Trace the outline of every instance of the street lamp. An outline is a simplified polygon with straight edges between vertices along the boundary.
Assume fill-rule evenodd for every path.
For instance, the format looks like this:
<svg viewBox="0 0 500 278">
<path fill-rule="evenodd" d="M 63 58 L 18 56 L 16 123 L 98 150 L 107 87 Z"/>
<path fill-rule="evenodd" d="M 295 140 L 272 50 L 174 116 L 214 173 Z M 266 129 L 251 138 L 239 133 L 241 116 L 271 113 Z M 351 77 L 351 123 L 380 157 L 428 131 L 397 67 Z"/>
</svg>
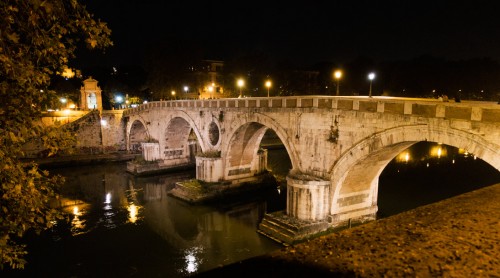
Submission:
<svg viewBox="0 0 500 278">
<path fill-rule="evenodd" d="M 240 78 L 239 80 L 238 78 L 237 85 L 238 86 L 240 91 L 239 94 L 239 98 L 243 97 L 242 96 L 242 87 L 243 87 L 245 82 L 244 81 L 244 80 Z"/>
<path fill-rule="evenodd" d="M 122 109 L 122 107 L 123 97 L 118 95 L 118 96 L 115 97 L 115 100 L 118 104 L 118 109 Z"/>
<path fill-rule="evenodd" d="M 267 80 L 265 83 L 266 88 L 267 86 L 267 96 L 269 99 L 269 90 L 272 84 L 270 80 Z"/>
<path fill-rule="evenodd" d="M 61 98 L 60 99 L 61 104 L 62 102 L 62 107 L 65 108 L 66 108 L 67 103 L 67 99 L 63 97 Z"/>
<path fill-rule="evenodd" d="M 173 90 L 172 89 L 171 94 L 173 99 L 175 99 L 176 92 Z"/>
<path fill-rule="evenodd" d="M 338 70 L 337 69 L 334 73 L 334 76 L 337 81 L 336 95 L 339 96 L 339 88 L 340 84 L 339 86 L 340 79 L 342 76 L 342 71 Z"/>
<path fill-rule="evenodd" d="M 369 97 L 372 97 L 372 82 L 375 77 L 375 75 L 373 72 L 368 74 L 368 78 L 370 81 L 369 93 Z"/>
<path fill-rule="evenodd" d="M 186 98 L 187 100 L 187 94 L 189 90 L 189 87 L 188 86 L 184 86 L 183 89 L 185 93 Z"/>
<path fill-rule="evenodd" d="M 212 85 L 208 87 L 208 90 L 210 94 L 210 98 L 213 99 L 213 86 Z"/>
</svg>

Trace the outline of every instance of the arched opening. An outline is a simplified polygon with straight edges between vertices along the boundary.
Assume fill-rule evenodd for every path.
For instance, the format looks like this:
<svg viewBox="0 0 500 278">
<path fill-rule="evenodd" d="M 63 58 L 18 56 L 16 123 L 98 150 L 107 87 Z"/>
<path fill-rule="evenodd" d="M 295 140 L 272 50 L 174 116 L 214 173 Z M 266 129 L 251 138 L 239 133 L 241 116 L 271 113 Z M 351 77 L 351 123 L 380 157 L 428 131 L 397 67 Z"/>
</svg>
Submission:
<svg viewBox="0 0 500 278">
<path fill-rule="evenodd" d="M 399 153 L 385 168 L 379 177 L 378 198 L 378 209 L 377 218 L 382 218 L 421 206 L 435 202 L 500 182 L 500 172 L 486 162 L 465 150 L 448 145 L 431 142 L 419 142 Z"/>
<path fill-rule="evenodd" d="M 136 152 L 141 152 L 141 142 L 147 142 L 149 138 L 149 136 L 148 132 L 146 128 L 142 122 L 138 120 L 135 120 L 131 126 L 129 136 L 129 151 Z"/>
<path fill-rule="evenodd" d="M 271 129 L 267 129 L 260 143 L 260 148 L 267 150 L 267 168 L 274 176 L 278 184 L 278 192 L 277 198 L 267 202 L 267 213 L 286 209 L 287 183 L 286 178 L 287 175 L 292 168 L 292 163 L 289 155 L 283 143 L 275 131 Z"/>
<path fill-rule="evenodd" d="M 250 172 L 251 170 L 252 163 L 259 149 L 260 143 L 267 129 L 264 125 L 255 122 L 251 122 L 243 125 L 236 130 L 231 139 L 227 153 L 226 160 L 226 166 L 230 171 L 229 176 L 233 174 L 236 175 L 243 173 Z"/>
<path fill-rule="evenodd" d="M 180 117 L 175 117 L 169 122 L 167 127 L 165 131 L 164 144 L 163 154 L 165 159 L 184 158 L 189 158 L 190 162 L 194 163 L 196 153 L 201 149 L 196 135 L 194 131 L 188 122 L 184 119 Z"/>
<path fill-rule="evenodd" d="M 94 93 L 89 93 L 87 96 L 87 109 L 97 109 L 98 107 L 96 94 Z"/>
<path fill-rule="evenodd" d="M 378 207 L 379 179 L 382 172 L 390 162 L 409 147 L 419 142 L 432 142 L 454 146 L 461 146 L 482 158 L 489 163 L 495 164 L 495 158 L 498 154 L 498 150 L 492 147 L 490 143 L 485 141 L 479 136 L 455 130 L 446 130 L 434 126 L 418 126 L 400 127 L 377 134 L 355 145 L 338 160 L 332 170 L 330 213 L 338 219 L 345 220 L 364 215 L 370 218 L 374 217 Z M 498 165 L 492 165 L 497 172 Z"/>
<path fill-rule="evenodd" d="M 266 170 L 272 174 L 278 183 L 275 189 L 275 195 L 268 200 L 267 205 L 267 212 L 272 212 L 282 210 L 286 207 L 286 177 L 292 166 L 291 158 L 285 145 L 279 135 L 272 129 L 262 124 L 255 122 L 252 122 L 241 125 L 236 131 L 231 138 L 225 157 L 226 169 L 226 174 L 230 179 L 236 176 L 253 175 L 253 173 L 262 159 L 260 155 L 266 153 L 265 166 Z"/>
</svg>

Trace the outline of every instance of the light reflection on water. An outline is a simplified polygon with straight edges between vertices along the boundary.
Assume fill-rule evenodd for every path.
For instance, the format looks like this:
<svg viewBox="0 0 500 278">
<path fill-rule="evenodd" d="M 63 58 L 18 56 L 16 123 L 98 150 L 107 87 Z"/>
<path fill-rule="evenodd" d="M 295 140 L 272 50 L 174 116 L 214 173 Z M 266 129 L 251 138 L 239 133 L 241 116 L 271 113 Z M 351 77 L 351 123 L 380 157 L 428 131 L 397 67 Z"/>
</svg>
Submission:
<svg viewBox="0 0 500 278">
<path fill-rule="evenodd" d="M 415 208 L 500 182 L 500 172 L 482 160 L 465 150 L 438 143 L 420 142 L 402 152 L 386 166 L 379 178 L 378 199 L 378 218 L 382 218 Z"/>
<path fill-rule="evenodd" d="M 191 205 L 167 195 L 174 186 L 175 182 L 194 178 L 194 171 L 147 177 L 135 177 L 125 172 L 125 163 L 69 168 L 52 169 L 51 173 L 59 173 L 66 177 L 67 181 L 61 191 L 68 203 L 75 204 L 68 213 L 72 216 L 67 224 L 72 238 L 61 238 L 66 249 L 75 244 L 82 248 L 78 242 L 91 241 L 105 248 L 107 255 L 96 253 L 86 258 L 72 259 L 72 255 L 56 254 L 61 257 L 50 263 L 58 266 L 60 272 L 55 276 L 85 276 L 80 272 L 95 268 L 104 260 L 116 266 L 115 276 L 122 271 L 124 276 L 128 275 L 129 268 L 140 269 L 145 277 L 148 271 L 163 274 L 160 276 L 180 277 L 264 254 L 282 247 L 279 244 L 257 233 L 257 227 L 265 212 L 271 209 L 282 209 L 283 205 L 277 204 L 279 195 L 278 190 L 271 190 L 250 196 L 244 196 L 232 202 L 219 202 L 211 206 Z M 127 259 L 128 254 L 121 252 L 123 242 L 117 238 L 126 239 L 127 248 L 144 250 L 139 258 Z M 59 223 L 54 231 L 63 235 L 64 223 Z M 165 257 L 161 263 L 150 266 L 151 262 Z M 66 267 L 59 267 L 58 260 L 65 261 Z M 46 273 L 50 270 L 37 269 L 36 273 Z M 96 248 L 93 246 L 84 246 L 84 248 Z M 106 273 L 96 273 L 97 277 Z"/>
<path fill-rule="evenodd" d="M 80 219 L 81 214 L 82 216 L 82 211 L 79 210 L 77 206 L 74 206 L 73 211 L 73 218 L 71 222 L 71 234 L 74 236 L 81 234 L 83 234 L 85 229 L 85 220 Z"/>
<path fill-rule="evenodd" d="M 203 247 L 194 247 L 184 250 L 185 267 L 184 269 L 180 269 L 179 271 L 180 273 L 191 274 L 197 272 L 200 264 L 204 262 L 199 258 L 199 254 L 204 252 L 203 251 Z"/>
</svg>

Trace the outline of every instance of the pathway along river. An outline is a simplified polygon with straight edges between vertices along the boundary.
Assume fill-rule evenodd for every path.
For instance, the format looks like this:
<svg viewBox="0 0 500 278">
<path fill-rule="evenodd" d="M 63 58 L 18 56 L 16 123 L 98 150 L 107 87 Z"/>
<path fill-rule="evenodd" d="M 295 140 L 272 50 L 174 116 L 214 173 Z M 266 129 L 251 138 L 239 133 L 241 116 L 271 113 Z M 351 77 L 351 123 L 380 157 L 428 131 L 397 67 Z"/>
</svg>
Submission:
<svg viewBox="0 0 500 278">
<path fill-rule="evenodd" d="M 70 216 L 68 222 L 61 222 L 53 229 L 39 236 L 31 235 L 27 237 L 29 254 L 26 269 L 22 271 L 0 271 L 1 277 L 183 277 L 277 250 L 283 246 L 255 232 L 264 213 L 285 209 L 285 190 L 273 189 L 209 206 L 193 206 L 168 196 L 167 193 L 177 181 L 193 178 L 195 173 L 191 171 L 139 178 L 126 173 L 124 163 L 109 164 L 51 169 L 52 173 L 58 173 L 66 177 L 67 181 L 62 192 L 64 197 L 61 203 Z M 394 159 L 381 174 L 379 189 L 379 217 L 384 217 L 489 185 L 500 182 L 500 172 L 472 155 L 452 147 L 428 143 L 418 143 Z M 284 175 L 291 166 L 286 150 L 280 148 L 269 150 L 268 164 L 274 173 Z"/>
</svg>

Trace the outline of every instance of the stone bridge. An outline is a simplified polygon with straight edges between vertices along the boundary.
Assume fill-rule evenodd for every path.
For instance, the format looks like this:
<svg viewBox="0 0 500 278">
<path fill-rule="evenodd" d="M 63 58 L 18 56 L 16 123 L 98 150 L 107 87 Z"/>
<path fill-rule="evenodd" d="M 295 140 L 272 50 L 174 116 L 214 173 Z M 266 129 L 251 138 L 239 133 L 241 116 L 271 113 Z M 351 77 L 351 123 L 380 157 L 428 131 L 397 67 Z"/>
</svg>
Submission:
<svg viewBox="0 0 500 278">
<path fill-rule="evenodd" d="M 419 99 L 384 97 L 354 97 L 297 96 L 289 97 L 188 100 L 151 102 L 125 111 L 123 116 L 126 122 L 126 140 L 128 149 L 138 148 L 142 143 L 145 159 L 159 161 L 165 165 L 181 165 L 196 160 L 197 178 L 208 182 L 229 181 L 237 182 L 256 175 L 265 170 L 267 154 L 258 147 L 266 131 L 271 128 L 281 140 L 288 153 L 293 167 L 287 177 L 287 207 L 281 218 L 287 218 L 287 224 L 268 223 L 275 226 L 268 229 L 297 230 L 289 235 L 280 237 L 300 238 L 299 234 L 310 234 L 354 220 L 373 220 L 377 210 L 377 197 L 379 176 L 387 164 L 403 150 L 420 141 L 432 141 L 464 149 L 482 159 L 494 167 L 500 170 L 500 105 L 492 102 L 444 102 L 432 99 Z"/>
</svg>

